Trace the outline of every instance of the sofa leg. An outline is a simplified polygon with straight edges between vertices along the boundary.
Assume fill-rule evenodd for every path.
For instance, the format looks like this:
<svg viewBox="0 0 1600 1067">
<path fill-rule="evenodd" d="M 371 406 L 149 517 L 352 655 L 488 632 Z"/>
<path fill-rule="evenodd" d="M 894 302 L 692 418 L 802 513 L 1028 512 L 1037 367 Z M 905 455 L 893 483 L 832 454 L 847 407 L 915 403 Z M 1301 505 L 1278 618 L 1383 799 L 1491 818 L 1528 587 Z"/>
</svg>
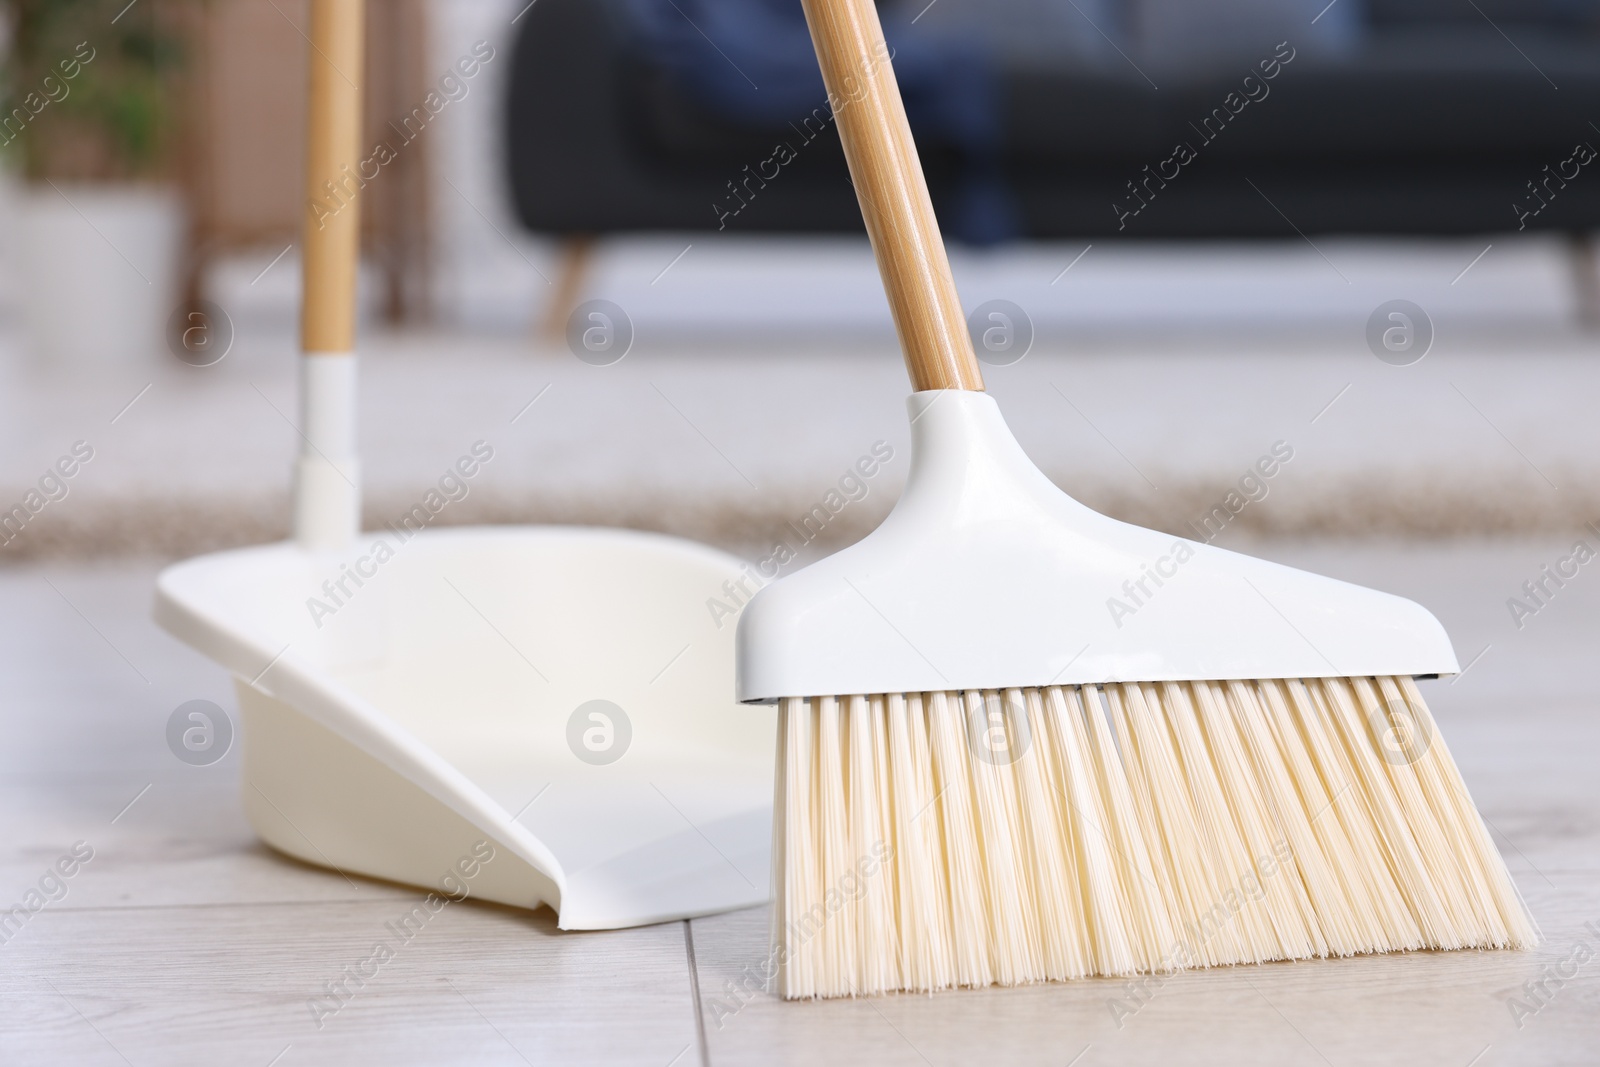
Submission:
<svg viewBox="0 0 1600 1067">
<path fill-rule="evenodd" d="M 560 345 L 565 337 L 567 320 L 579 301 L 586 281 L 596 240 L 593 235 L 579 234 L 567 237 L 563 243 L 560 266 L 553 293 L 545 314 L 541 332 L 548 343 Z"/>
<path fill-rule="evenodd" d="M 1578 320 L 1581 328 L 1588 331 L 1600 330 L 1600 262 L 1596 261 L 1600 253 L 1600 243 L 1592 232 L 1578 231 L 1570 235 L 1569 250 L 1576 293 Z"/>
</svg>

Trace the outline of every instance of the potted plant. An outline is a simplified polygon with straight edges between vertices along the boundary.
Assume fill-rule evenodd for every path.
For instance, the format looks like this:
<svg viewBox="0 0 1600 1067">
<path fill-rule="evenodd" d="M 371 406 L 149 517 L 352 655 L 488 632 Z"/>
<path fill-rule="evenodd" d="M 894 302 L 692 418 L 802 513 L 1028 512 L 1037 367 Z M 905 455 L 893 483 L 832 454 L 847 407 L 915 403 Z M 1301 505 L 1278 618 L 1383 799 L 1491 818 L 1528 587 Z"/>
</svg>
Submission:
<svg viewBox="0 0 1600 1067">
<path fill-rule="evenodd" d="M 0 0 L 4 21 L 4 57 L 0 64 L 0 156 L 13 176 L 11 268 L 33 352 L 61 366 L 107 365 L 150 356 L 161 348 L 166 319 L 173 310 L 183 217 L 180 198 L 171 183 L 181 44 L 155 0 Z"/>
</svg>

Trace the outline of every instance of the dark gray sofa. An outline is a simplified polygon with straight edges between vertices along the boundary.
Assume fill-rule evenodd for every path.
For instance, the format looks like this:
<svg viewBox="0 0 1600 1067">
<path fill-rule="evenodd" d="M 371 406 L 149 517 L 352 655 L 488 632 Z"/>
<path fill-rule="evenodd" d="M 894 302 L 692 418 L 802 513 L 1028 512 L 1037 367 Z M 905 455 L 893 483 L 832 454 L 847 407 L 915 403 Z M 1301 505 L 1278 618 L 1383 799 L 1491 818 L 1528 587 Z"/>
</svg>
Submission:
<svg viewBox="0 0 1600 1067">
<path fill-rule="evenodd" d="M 1541 6 L 1418 0 L 1369 0 L 1365 40 L 1354 54 L 1335 60 L 1298 54 L 1269 81 L 1267 96 L 1245 105 L 1208 141 L 1200 127 L 1240 89 L 1249 64 L 1164 75 L 1158 91 L 1131 64 L 1083 70 L 1062 66 L 1003 71 L 1004 174 L 1019 206 L 1023 237 L 1278 237 L 1320 233 L 1448 235 L 1537 229 L 1584 233 L 1600 224 L 1600 163 L 1576 162 L 1583 144 L 1600 147 L 1600 32 L 1588 17 Z M 644 231 L 860 232 L 862 226 L 834 131 L 802 140 L 804 127 L 751 128 L 724 120 L 683 93 L 631 40 L 622 10 L 607 0 L 540 0 L 521 20 L 505 116 L 509 184 L 522 222 L 532 232 L 572 236 Z M 951 196 L 955 163 L 945 145 L 918 136 L 936 207 Z M 748 168 L 761 169 L 779 143 L 798 149 L 776 180 L 750 186 Z M 1171 174 L 1175 146 L 1187 143 L 1195 152 L 1169 181 L 1151 183 L 1152 173 Z M 754 191 L 731 216 L 730 181 Z"/>
</svg>

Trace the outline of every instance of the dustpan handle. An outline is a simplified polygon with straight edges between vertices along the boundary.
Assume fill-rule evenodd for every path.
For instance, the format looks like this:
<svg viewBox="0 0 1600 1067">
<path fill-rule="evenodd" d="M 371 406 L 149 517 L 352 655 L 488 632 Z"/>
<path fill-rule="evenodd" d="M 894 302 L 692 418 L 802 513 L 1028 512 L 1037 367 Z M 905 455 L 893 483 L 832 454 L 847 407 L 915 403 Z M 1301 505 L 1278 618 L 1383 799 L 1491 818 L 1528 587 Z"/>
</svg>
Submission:
<svg viewBox="0 0 1600 1067">
<path fill-rule="evenodd" d="M 363 75 L 363 0 L 312 0 L 306 152 L 306 213 L 303 225 L 302 349 L 308 353 L 348 353 L 354 346 L 356 277 L 359 249 L 359 195 L 349 195 L 360 156 L 361 87 Z"/>
<path fill-rule="evenodd" d="M 802 0 L 821 70 L 914 388 L 984 390 L 982 376 L 972 346 L 873 0 Z"/>
<path fill-rule="evenodd" d="M 356 359 L 354 354 L 357 271 L 359 259 L 361 86 L 363 81 L 364 0 L 312 0 L 308 57 L 310 78 L 307 120 L 305 213 L 303 222 L 300 417 L 301 447 L 295 477 L 294 523 L 296 540 L 307 550 L 335 550 L 351 543 L 359 529 L 360 481 L 356 445 Z"/>
</svg>

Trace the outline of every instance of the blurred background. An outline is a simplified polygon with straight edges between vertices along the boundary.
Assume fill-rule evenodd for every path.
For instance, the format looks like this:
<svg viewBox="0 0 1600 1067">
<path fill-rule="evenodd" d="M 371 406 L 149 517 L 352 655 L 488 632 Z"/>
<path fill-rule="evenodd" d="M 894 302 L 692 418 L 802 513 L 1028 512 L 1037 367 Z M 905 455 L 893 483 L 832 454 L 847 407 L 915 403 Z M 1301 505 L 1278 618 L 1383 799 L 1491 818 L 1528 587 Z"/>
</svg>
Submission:
<svg viewBox="0 0 1600 1067">
<path fill-rule="evenodd" d="M 8 507 L 80 440 L 95 458 L 6 538 L 5 557 L 182 554 L 283 536 L 296 432 L 293 378 L 301 218 L 357 206 L 364 224 L 362 437 L 369 525 L 404 507 L 472 440 L 489 439 L 506 455 L 441 522 L 582 520 L 662 529 L 756 552 L 878 440 L 905 443 L 897 349 L 797 1 L 782 0 L 394 0 L 370 6 L 361 171 L 308 204 L 302 176 L 307 4 L 295 0 L 7 0 L 0 222 L 0 493 Z M 1296 456 L 1262 499 L 1233 514 L 1226 536 L 1526 534 L 1575 529 L 1600 514 L 1593 404 L 1600 302 L 1594 231 L 1600 219 L 1600 3 L 1582 0 L 909 0 L 880 7 L 987 377 L 1027 447 L 1065 488 L 1116 515 L 1179 532 L 1208 512 L 1280 440 Z M 891 462 L 869 498 L 838 516 L 818 550 L 860 536 L 892 502 L 904 465 Z"/>
</svg>

